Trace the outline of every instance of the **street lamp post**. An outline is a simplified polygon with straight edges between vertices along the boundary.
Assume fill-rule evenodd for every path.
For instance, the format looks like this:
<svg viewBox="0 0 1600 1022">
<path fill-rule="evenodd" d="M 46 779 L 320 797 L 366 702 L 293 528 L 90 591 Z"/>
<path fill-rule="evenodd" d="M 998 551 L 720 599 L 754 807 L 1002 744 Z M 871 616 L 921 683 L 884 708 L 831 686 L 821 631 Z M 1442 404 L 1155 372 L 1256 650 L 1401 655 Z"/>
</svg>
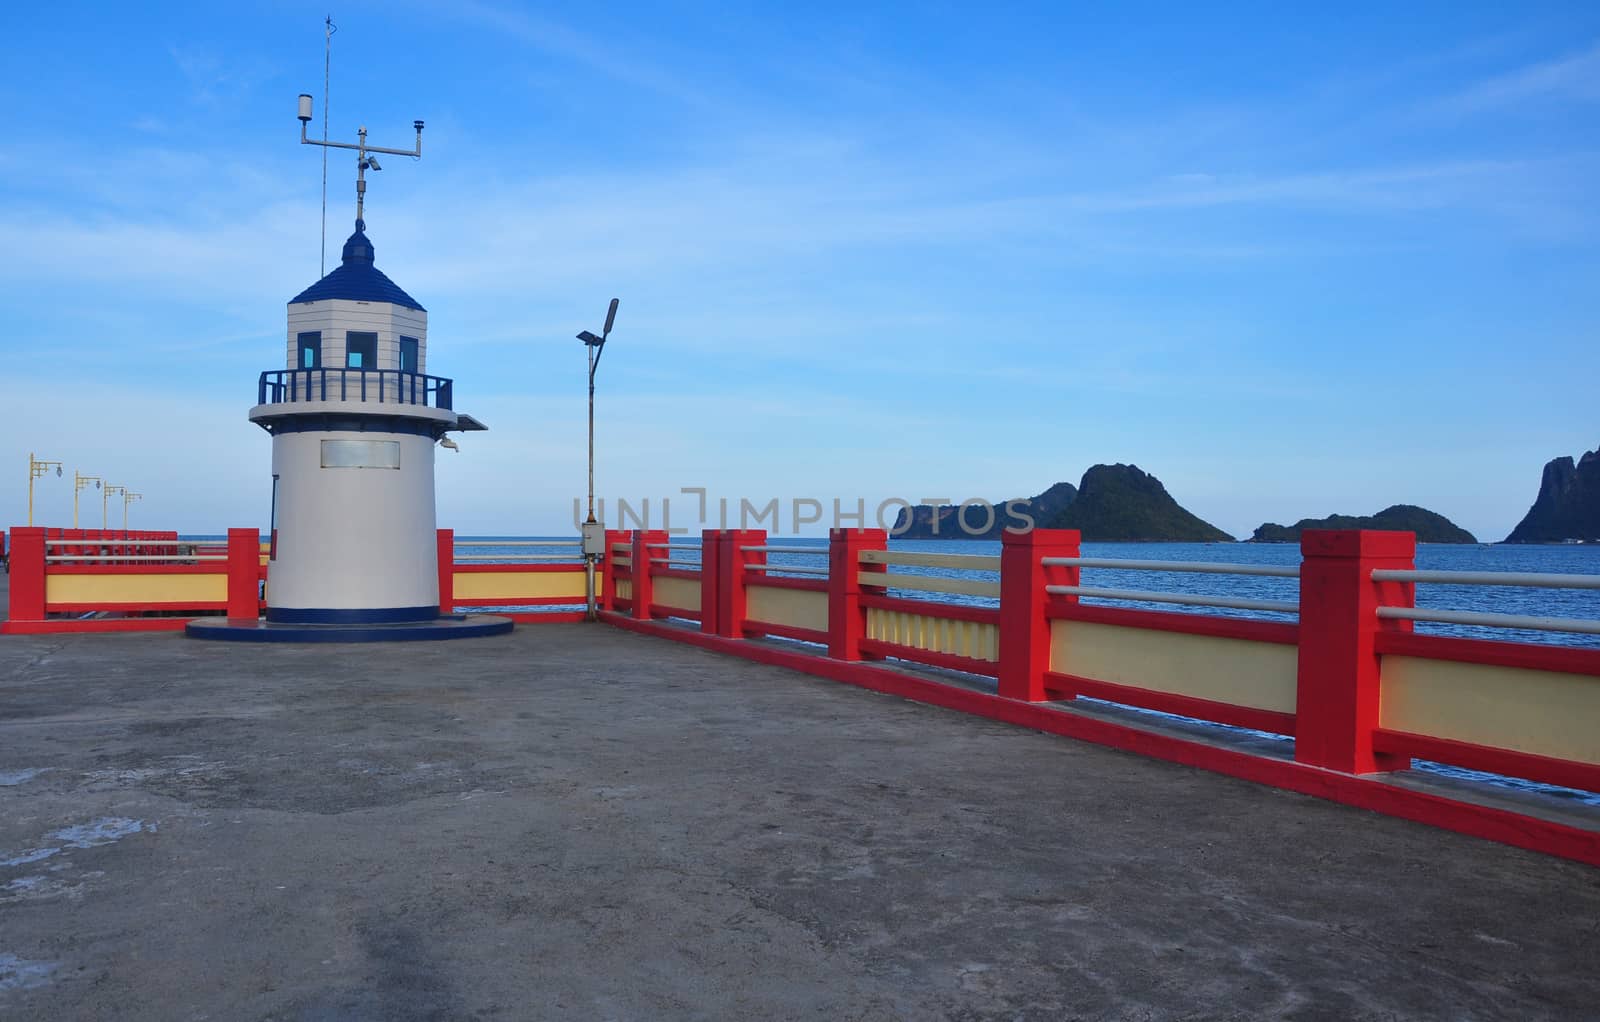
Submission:
<svg viewBox="0 0 1600 1022">
<path fill-rule="evenodd" d="M 109 496 L 114 492 L 120 495 L 126 494 L 126 487 L 118 485 L 105 484 L 102 488 L 102 531 L 109 531 L 108 508 Z"/>
<path fill-rule="evenodd" d="M 142 499 L 142 494 L 137 493 L 124 490 L 123 497 L 123 529 L 125 533 L 128 528 L 128 507 L 131 502 Z"/>
<path fill-rule="evenodd" d="M 79 529 L 79 494 L 92 482 L 97 489 L 103 484 L 99 477 L 82 476 L 75 470 L 73 517 L 73 529 Z"/>
<path fill-rule="evenodd" d="M 50 467 L 55 467 L 55 473 L 59 478 L 63 473 L 62 463 L 57 461 L 38 461 L 30 451 L 29 459 L 30 463 L 29 470 L 30 474 L 28 496 L 28 524 L 31 528 L 33 523 L 34 481 L 47 475 Z"/>
<path fill-rule="evenodd" d="M 606 342 L 613 327 L 620 299 L 613 298 L 609 306 L 602 333 L 599 337 L 586 330 L 576 336 L 585 343 L 588 359 L 588 486 L 587 517 L 582 527 L 582 548 L 585 564 L 586 596 L 586 621 L 598 621 L 595 585 L 596 563 L 605 553 L 604 524 L 596 520 L 594 496 L 594 404 L 596 371 Z"/>
</svg>

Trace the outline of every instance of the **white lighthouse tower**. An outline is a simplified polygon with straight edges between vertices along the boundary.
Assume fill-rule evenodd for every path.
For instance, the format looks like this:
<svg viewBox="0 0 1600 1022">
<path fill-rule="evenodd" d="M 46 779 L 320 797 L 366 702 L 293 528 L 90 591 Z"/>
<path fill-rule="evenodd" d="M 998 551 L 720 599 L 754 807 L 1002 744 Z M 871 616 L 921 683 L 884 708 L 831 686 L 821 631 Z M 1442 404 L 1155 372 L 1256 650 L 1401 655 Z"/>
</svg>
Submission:
<svg viewBox="0 0 1600 1022">
<path fill-rule="evenodd" d="M 273 519 L 266 616 L 268 621 L 288 623 L 388 623 L 431 620 L 439 617 L 434 474 L 434 445 L 458 423 L 450 380 L 426 374 L 426 310 L 375 267 L 373 246 L 360 228 L 344 244 L 341 265 L 288 303 L 288 368 L 262 374 L 250 419 L 272 433 Z"/>
<path fill-rule="evenodd" d="M 448 431 L 484 429 L 477 421 L 454 410 L 453 380 L 428 374 L 427 313 L 423 306 L 378 269 L 363 218 L 366 169 L 379 169 L 372 152 L 420 155 L 420 120 L 415 152 L 367 147 L 364 127 L 359 145 L 326 144 L 358 150 L 357 220 L 337 267 L 288 302 L 286 368 L 262 372 L 249 418 L 272 435 L 271 537 L 264 623 L 196 622 L 189 634 L 250 640 L 335 641 L 448 638 L 510 631 L 510 619 L 477 615 L 462 617 L 441 613 L 435 512 L 434 451 Z M 309 97 L 301 97 L 301 124 L 309 119 Z"/>
</svg>

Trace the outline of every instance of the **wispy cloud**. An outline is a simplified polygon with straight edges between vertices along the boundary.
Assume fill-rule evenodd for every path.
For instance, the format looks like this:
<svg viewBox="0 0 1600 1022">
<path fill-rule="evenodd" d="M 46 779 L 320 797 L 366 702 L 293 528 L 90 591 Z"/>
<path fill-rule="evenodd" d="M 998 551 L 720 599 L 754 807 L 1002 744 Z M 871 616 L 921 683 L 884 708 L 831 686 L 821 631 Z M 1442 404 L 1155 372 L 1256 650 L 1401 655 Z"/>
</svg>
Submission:
<svg viewBox="0 0 1600 1022">
<path fill-rule="evenodd" d="M 277 70 L 272 63 L 256 56 L 193 43 L 169 46 L 168 52 L 181 76 L 188 86 L 190 99 L 198 104 L 213 106 L 234 103 L 273 77 Z"/>
<path fill-rule="evenodd" d="M 472 0 L 464 0 L 447 8 L 450 17 L 478 25 L 514 39 L 545 54 L 571 63 L 657 96 L 700 107 L 715 105 L 714 96 L 693 85 L 682 76 L 662 68 L 629 47 L 626 40 L 612 38 L 600 40 L 578 31 L 567 25 L 517 9 L 500 7 Z"/>
<path fill-rule="evenodd" d="M 1583 51 L 1535 63 L 1488 78 L 1439 101 L 1438 109 L 1448 113 L 1471 114 L 1511 107 L 1537 100 L 1551 100 L 1600 104 L 1600 41 Z"/>
</svg>

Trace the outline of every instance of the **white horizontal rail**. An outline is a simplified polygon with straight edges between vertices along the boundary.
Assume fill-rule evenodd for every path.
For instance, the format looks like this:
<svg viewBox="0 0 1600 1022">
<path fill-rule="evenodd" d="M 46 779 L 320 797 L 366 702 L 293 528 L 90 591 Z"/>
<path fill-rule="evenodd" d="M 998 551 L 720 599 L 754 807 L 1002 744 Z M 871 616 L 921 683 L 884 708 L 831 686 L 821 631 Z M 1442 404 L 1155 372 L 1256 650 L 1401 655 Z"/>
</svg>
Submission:
<svg viewBox="0 0 1600 1022">
<path fill-rule="evenodd" d="M 867 586 L 916 591 L 997 598 L 1001 596 L 1000 583 L 967 578 L 952 578 L 944 576 L 918 575 L 889 572 L 861 572 L 858 576 L 858 583 Z"/>
<path fill-rule="evenodd" d="M 668 558 L 651 558 L 651 563 L 655 565 L 660 565 L 672 568 L 686 569 L 699 571 L 702 567 L 701 563 L 697 562 L 673 560 Z"/>
<path fill-rule="evenodd" d="M 937 554 L 921 552 L 878 550 L 862 550 L 860 554 L 860 563 L 895 566 L 926 567 L 950 570 L 993 573 L 1001 570 L 1001 558 L 997 556 L 953 554 Z"/>
<path fill-rule="evenodd" d="M 1113 589 L 1079 586 L 1053 585 L 1046 587 L 1047 592 L 1054 594 L 1120 600 L 1264 611 L 1298 614 L 1299 604 L 1291 602 L 1245 599 L 1227 597 Z"/>
<path fill-rule="evenodd" d="M 518 541 L 472 540 L 456 540 L 454 544 L 457 547 L 491 546 L 496 547 L 539 547 L 554 546 L 559 547 L 578 546 L 580 541 L 576 540 L 540 540 Z"/>
<path fill-rule="evenodd" d="M 1489 585 L 1527 587 L 1592 589 L 1600 589 L 1600 575 L 1586 574 L 1525 573 L 1509 572 L 1477 572 L 1433 570 L 1374 569 L 1371 578 L 1379 583 L 1384 581 L 1462 585 Z"/>
<path fill-rule="evenodd" d="M 778 572 L 820 576 L 826 576 L 830 573 L 827 568 L 784 565 L 766 563 L 764 564 L 751 564 L 745 565 L 745 570 L 772 573 Z"/>
<path fill-rule="evenodd" d="M 1377 611 L 1379 618 L 1503 628 L 1512 628 L 1592 634 L 1600 634 L 1600 620 L 1572 619 L 1462 611 L 1435 610 L 1397 607 L 1380 607 Z"/>
<path fill-rule="evenodd" d="M 170 562 L 186 563 L 204 561 L 228 561 L 226 554 L 186 554 L 173 555 L 47 555 L 45 559 L 46 563 L 79 562 L 91 561 L 96 562 Z"/>
<path fill-rule="evenodd" d="M 478 554 L 458 554 L 453 557 L 456 562 L 467 561 L 494 561 L 511 564 L 541 561 L 558 561 L 576 564 L 583 563 L 575 554 L 538 554 L 516 555 L 514 560 L 509 559 L 512 555 Z"/>
<path fill-rule="evenodd" d="M 1047 557 L 1040 560 L 1043 565 L 1052 566 L 1221 574 L 1298 578 L 1300 574 L 1300 566 L 1260 565 L 1232 563 L 1134 560 L 1069 557 Z"/>
<path fill-rule="evenodd" d="M 826 556 L 829 552 L 829 548 L 823 547 L 777 546 L 758 545 L 754 546 L 743 546 L 739 548 L 742 552 L 755 552 L 797 554 L 822 555 Z"/>
</svg>

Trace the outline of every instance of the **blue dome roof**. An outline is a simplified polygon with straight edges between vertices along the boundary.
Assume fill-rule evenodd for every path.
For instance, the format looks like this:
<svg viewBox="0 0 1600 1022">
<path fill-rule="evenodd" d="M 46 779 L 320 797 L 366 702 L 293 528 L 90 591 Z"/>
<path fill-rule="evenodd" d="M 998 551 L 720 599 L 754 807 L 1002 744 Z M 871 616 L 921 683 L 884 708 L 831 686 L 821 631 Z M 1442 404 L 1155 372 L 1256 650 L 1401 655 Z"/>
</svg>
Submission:
<svg viewBox="0 0 1600 1022">
<path fill-rule="evenodd" d="M 290 300 L 290 304 L 332 299 L 390 303 L 426 312 L 418 302 L 375 267 L 373 245 L 359 226 L 344 245 L 341 265 Z"/>
</svg>

